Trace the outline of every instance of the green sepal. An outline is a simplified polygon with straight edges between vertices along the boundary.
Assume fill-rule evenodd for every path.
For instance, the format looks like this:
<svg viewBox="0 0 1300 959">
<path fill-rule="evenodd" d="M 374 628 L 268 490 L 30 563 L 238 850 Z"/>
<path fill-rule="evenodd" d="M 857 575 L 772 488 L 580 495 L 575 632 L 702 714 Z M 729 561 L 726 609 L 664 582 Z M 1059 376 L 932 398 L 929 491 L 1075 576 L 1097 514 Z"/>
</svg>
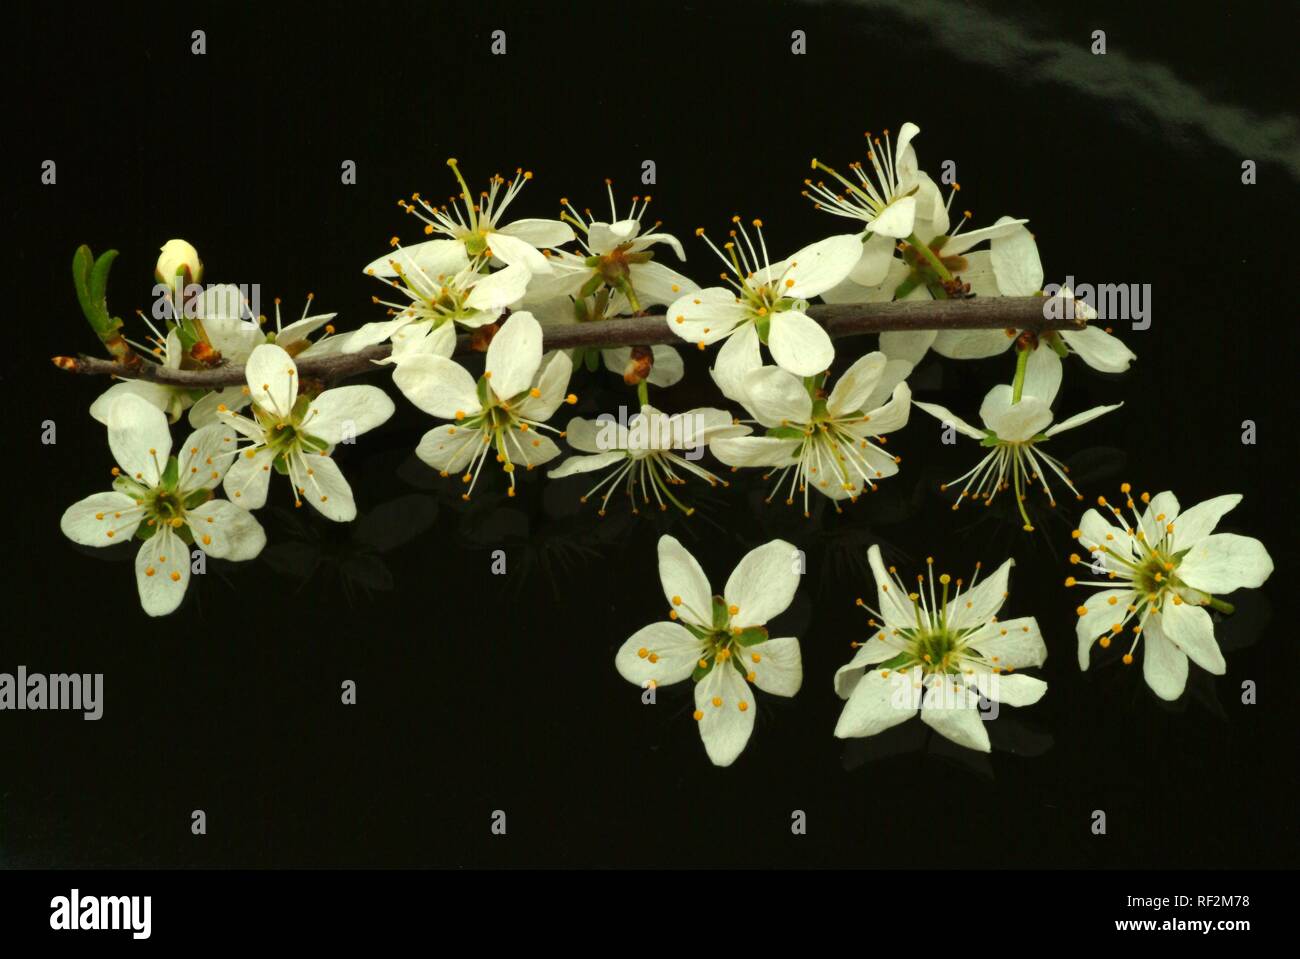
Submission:
<svg viewBox="0 0 1300 959">
<path fill-rule="evenodd" d="M 734 642 L 744 647 L 752 646 L 765 641 L 769 640 L 769 634 L 765 627 L 759 626 L 745 628 L 741 633 L 734 635 Z"/>
<path fill-rule="evenodd" d="M 131 477 L 123 474 L 116 477 L 112 484 L 114 490 L 136 499 L 141 498 L 148 490 L 145 486 Z"/>
<path fill-rule="evenodd" d="M 767 344 L 770 331 L 771 313 L 755 319 L 755 328 L 761 343 Z"/>
<path fill-rule="evenodd" d="M 183 500 L 183 505 L 186 510 L 194 509 L 205 503 L 212 498 L 213 494 L 211 490 L 205 488 L 190 492 Z"/>
<path fill-rule="evenodd" d="M 328 450 L 330 444 L 325 440 L 318 437 L 303 434 L 299 434 L 303 444 L 319 452 L 323 452 Z"/>
<path fill-rule="evenodd" d="M 906 653 L 901 653 L 896 656 L 884 662 L 877 664 L 875 668 L 879 670 L 888 669 L 896 669 L 907 665 L 911 660 L 910 654 Z"/>
<path fill-rule="evenodd" d="M 697 661 L 696 666 L 691 675 L 692 680 L 697 683 L 707 676 L 713 667 L 715 660 L 711 657 L 705 661 L 705 665 L 701 667 Z"/>
<path fill-rule="evenodd" d="M 593 295 L 605 282 L 604 278 L 601 274 L 596 273 L 587 280 L 580 289 L 579 296 L 583 298 Z"/>
<path fill-rule="evenodd" d="M 152 538 L 158 531 L 158 525 L 150 525 L 146 522 L 141 522 L 138 526 L 135 533 L 136 538 L 143 542 Z"/>
<path fill-rule="evenodd" d="M 599 351 L 595 349 L 585 349 L 583 355 L 583 363 L 589 372 L 595 372 L 600 368 L 601 359 Z"/>
<path fill-rule="evenodd" d="M 988 447 L 993 447 L 1001 444 L 1001 442 L 994 431 L 990 430 L 986 430 L 986 435 L 980 440 L 981 446 Z"/>
<path fill-rule="evenodd" d="M 179 476 L 179 464 L 176 456 L 171 456 L 168 460 L 165 468 L 161 477 L 161 485 L 168 490 L 175 490 Z"/>
<path fill-rule="evenodd" d="M 729 659 L 729 661 L 734 668 L 744 677 L 748 678 L 748 671 L 745 665 L 741 661 L 741 657 L 733 655 Z"/>
<path fill-rule="evenodd" d="M 715 630 L 722 631 L 727 629 L 730 616 L 726 602 L 722 597 L 714 596 L 712 602 L 712 625 Z"/>
<path fill-rule="evenodd" d="M 282 475 L 289 475 L 289 471 L 287 458 L 284 454 L 280 454 L 273 460 L 273 466 L 276 472 Z"/>
<path fill-rule="evenodd" d="M 296 421 L 300 422 L 305 416 L 311 404 L 311 398 L 305 395 L 299 395 L 294 402 L 291 412 L 291 417 Z"/>
<path fill-rule="evenodd" d="M 914 290 L 920 281 L 920 276 L 914 272 L 910 274 L 895 288 L 894 295 L 894 300 L 902 300 Z"/>
<path fill-rule="evenodd" d="M 194 545 L 194 536 L 188 525 L 183 524 L 173 529 L 174 534 L 178 536 L 183 542 L 190 546 Z"/>
<path fill-rule="evenodd" d="M 479 378 L 476 385 L 476 394 L 481 407 L 485 409 L 489 406 L 490 398 L 489 380 L 486 375 Z"/>
<path fill-rule="evenodd" d="M 784 426 L 767 429 L 765 435 L 768 437 L 782 439 L 803 439 L 805 435 L 804 431 L 800 428 L 789 426 Z"/>
</svg>

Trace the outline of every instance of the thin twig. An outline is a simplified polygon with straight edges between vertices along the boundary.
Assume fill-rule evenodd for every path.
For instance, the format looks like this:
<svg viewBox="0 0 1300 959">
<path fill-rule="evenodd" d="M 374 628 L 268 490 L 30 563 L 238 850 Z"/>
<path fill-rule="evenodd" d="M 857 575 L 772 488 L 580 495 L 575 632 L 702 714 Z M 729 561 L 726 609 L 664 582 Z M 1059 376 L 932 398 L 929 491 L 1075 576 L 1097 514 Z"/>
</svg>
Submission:
<svg viewBox="0 0 1300 959">
<path fill-rule="evenodd" d="M 807 311 L 834 337 L 893 331 L 997 329 L 1043 331 L 1083 328 L 1084 321 L 1044 316 L 1045 297 L 995 297 L 964 300 L 934 300 L 853 304 L 816 304 Z M 672 343 L 690 346 L 673 332 L 663 313 L 615 318 L 597 322 L 544 327 L 544 345 L 546 350 L 585 347 L 601 348 Z M 150 363 L 130 366 L 101 357 L 54 357 L 55 366 L 70 372 L 144 380 L 170 386 L 204 389 L 241 385 L 246 381 L 242 365 L 224 364 L 208 369 L 181 370 Z M 386 343 L 367 347 L 355 353 L 298 358 L 299 375 L 331 382 L 376 369 L 374 363 L 389 356 L 392 345 Z M 459 337 L 456 354 L 471 352 L 469 335 Z"/>
</svg>

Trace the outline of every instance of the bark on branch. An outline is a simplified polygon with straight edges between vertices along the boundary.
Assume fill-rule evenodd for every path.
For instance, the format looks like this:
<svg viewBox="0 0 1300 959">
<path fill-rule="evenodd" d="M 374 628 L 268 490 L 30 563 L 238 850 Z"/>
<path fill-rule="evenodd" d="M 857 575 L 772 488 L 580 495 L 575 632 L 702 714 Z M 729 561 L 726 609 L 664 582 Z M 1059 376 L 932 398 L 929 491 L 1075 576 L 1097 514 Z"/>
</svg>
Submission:
<svg viewBox="0 0 1300 959">
<path fill-rule="evenodd" d="M 1041 332 L 1084 328 L 1083 320 L 1044 316 L 1045 297 L 995 297 L 964 300 L 931 300 L 853 304 L 815 304 L 808 309 L 808 314 L 821 323 L 832 337 L 891 331 L 1002 329 Z M 672 344 L 691 346 L 673 333 L 662 312 L 640 316 L 615 318 L 591 323 L 544 327 L 544 349 Z M 107 359 L 81 355 L 53 358 L 56 366 L 69 372 L 146 380 L 163 385 L 202 389 L 241 385 L 245 382 L 243 366 L 225 363 L 209 369 L 169 369 L 153 363 L 130 365 Z M 374 370 L 376 361 L 388 357 L 391 347 L 386 343 L 365 348 L 358 353 L 298 358 L 299 375 L 331 382 Z M 468 335 L 459 337 L 456 355 L 471 352 Z"/>
</svg>

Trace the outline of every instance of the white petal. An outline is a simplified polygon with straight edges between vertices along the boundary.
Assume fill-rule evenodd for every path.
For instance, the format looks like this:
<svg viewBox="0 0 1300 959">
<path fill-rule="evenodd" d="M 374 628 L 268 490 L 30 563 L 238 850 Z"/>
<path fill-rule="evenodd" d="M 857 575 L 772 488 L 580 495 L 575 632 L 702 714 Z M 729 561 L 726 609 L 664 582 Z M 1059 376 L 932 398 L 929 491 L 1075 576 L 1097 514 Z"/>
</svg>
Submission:
<svg viewBox="0 0 1300 959">
<path fill-rule="evenodd" d="M 673 536 L 663 535 L 658 542 L 658 566 L 662 587 L 671 607 L 676 610 L 680 618 L 693 625 L 712 628 L 712 595 L 708 581 L 695 558 Z"/>
<path fill-rule="evenodd" d="M 1031 296 L 1042 289 L 1044 273 L 1035 240 L 1027 228 L 1020 224 L 1007 234 L 994 238 L 989 246 L 999 288 L 1005 296 L 1020 297 Z M 1009 217 L 1002 217 L 995 226 L 1015 221 Z"/>
<path fill-rule="evenodd" d="M 398 268 L 410 277 L 421 279 L 428 283 L 444 276 L 450 276 L 464 269 L 470 263 L 464 244 L 456 239 L 435 239 L 396 250 L 371 262 L 362 270 L 368 275 L 391 278 L 399 275 Z"/>
<path fill-rule="evenodd" d="M 858 235 L 845 234 L 831 237 L 812 244 L 800 250 L 783 263 L 771 265 L 770 278 L 773 282 L 785 274 L 780 292 L 786 296 L 804 299 L 816 296 L 838 284 L 847 277 L 862 255 L 863 245 Z M 763 282 L 767 271 L 759 271 L 756 275 L 757 282 Z"/>
<path fill-rule="evenodd" d="M 959 745 L 979 751 L 990 753 L 991 749 L 985 724 L 971 694 L 955 690 L 943 680 L 936 680 L 928 687 L 921 713 L 922 721 L 949 740 Z"/>
<path fill-rule="evenodd" d="M 891 264 L 894 260 L 895 242 L 892 238 L 879 234 L 871 234 L 863 245 L 860 258 L 849 273 L 847 278 L 861 287 L 870 288 L 884 283 L 890 271 Z"/>
<path fill-rule="evenodd" d="M 908 195 L 894 199 L 869 223 L 872 232 L 896 239 L 903 239 L 912 234 L 915 222 L 917 204 L 915 196 Z"/>
<path fill-rule="evenodd" d="M 1241 494 L 1226 494 L 1199 503 L 1179 515 L 1175 527 L 1175 541 L 1178 550 L 1190 549 L 1213 532 L 1221 518 L 1242 500 Z"/>
<path fill-rule="evenodd" d="M 1035 617 L 1023 617 L 988 624 L 967 638 L 967 645 L 981 654 L 993 666 L 1001 668 L 1009 667 L 1017 669 L 1042 665 L 1047 656 L 1047 650 Z"/>
<path fill-rule="evenodd" d="M 534 397 L 530 392 L 523 400 L 518 402 L 515 408 L 516 413 L 531 420 L 542 421 L 548 420 L 565 400 L 567 387 L 572 373 L 572 362 L 566 352 L 558 351 L 543 361 L 535 386 L 540 395 Z"/>
<path fill-rule="evenodd" d="M 827 401 L 827 411 L 834 417 L 841 417 L 864 411 L 867 398 L 871 395 L 884 372 L 888 359 L 883 352 L 876 351 L 865 355 L 850 366 L 839 378 Z"/>
<path fill-rule="evenodd" d="M 882 615 L 886 625 L 895 628 L 912 628 L 915 624 L 913 608 L 905 593 L 889 575 L 883 563 L 881 551 L 879 545 L 872 545 L 868 551 L 869 564 L 877 587 L 877 609 Z"/>
<path fill-rule="evenodd" d="M 1079 413 L 1051 426 L 1045 431 L 1045 435 L 1050 437 L 1087 423 L 1107 413 L 1120 408 L 1124 404 L 1120 403 L 1111 405 L 1098 407 Z"/>
<path fill-rule="evenodd" d="M 357 512 L 351 488 L 339 467 L 330 456 L 318 454 L 301 455 L 294 471 L 300 474 L 293 478 L 302 488 L 301 497 L 327 518 L 339 522 L 348 522 L 355 519 Z"/>
<path fill-rule="evenodd" d="M 912 404 L 933 416 L 946 426 L 951 426 L 957 431 L 971 438 L 981 440 L 986 436 L 985 431 L 978 429 L 955 415 L 945 407 L 937 404 L 926 403 L 913 400 Z"/>
<path fill-rule="evenodd" d="M 415 451 L 417 457 L 431 467 L 441 472 L 458 473 L 468 465 L 476 451 L 482 447 L 484 433 L 477 429 L 467 429 L 451 424 L 445 424 L 425 433 Z"/>
<path fill-rule="evenodd" d="M 108 411 L 117 400 L 128 395 L 137 395 L 164 413 L 169 410 L 174 394 L 172 388 L 141 380 L 129 380 L 112 385 L 92 403 L 89 411 L 92 418 L 104 425 L 108 425 Z"/>
<path fill-rule="evenodd" d="M 752 733 L 756 711 L 756 702 L 748 685 L 729 660 L 715 664 L 706 677 L 696 684 L 694 692 L 697 711 L 702 715 L 698 724 L 708 757 L 716 766 L 729 766 L 744 749 Z"/>
<path fill-rule="evenodd" d="M 703 644 L 682 626 L 676 623 L 659 621 L 642 628 L 625 641 L 616 655 L 615 666 L 623 678 L 643 688 L 649 685 L 666 685 L 682 681 L 690 677 L 695 669 L 703 651 Z"/>
<path fill-rule="evenodd" d="M 1052 416 L 1050 409 L 1044 402 L 1028 394 L 1022 395 L 1019 403 L 1012 403 L 1013 391 L 1010 385 L 1003 384 L 991 388 L 981 407 L 980 416 L 985 425 L 1004 441 L 1015 442 L 1027 440 L 1040 433 L 1051 423 Z"/>
<path fill-rule="evenodd" d="M 163 526 L 155 535 L 140 545 L 135 562 L 137 586 L 142 607 L 149 616 L 162 616 L 173 612 L 183 600 L 190 576 L 190 549 L 167 526 Z"/>
<path fill-rule="evenodd" d="M 493 338 L 488 348 L 485 366 L 493 392 L 501 399 L 510 399 L 529 389 L 541 363 L 543 334 L 541 327 L 530 312 L 518 312 L 511 315 Z"/>
<path fill-rule="evenodd" d="M 251 401 L 242 386 L 233 386 L 208 392 L 191 407 L 187 418 L 191 428 L 198 429 L 218 422 L 218 407 L 224 406 L 230 411 L 239 411 Z"/>
<path fill-rule="evenodd" d="M 744 628 L 762 625 L 785 610 L 792 601 L 800 580 L 801 553 L 787 541 L 777 539 L 752 550 L 744 556 L 729 578 L 724 591 L 724 598 L 729 607 L 738 610 L 731 614 L 731 626 Z"/>
<path fill-rule="evenodd" d="M 304 427 L 310 435 L 324 440 L 332 446 L 349 437 L 356 437 L 386 422 L 396 410 L 393 402 L 381 388 L 364 385 L 350 385 L 325 390 L 313 400 L 304 421 Z"/>
<path fill-rule="evenodd" d="M 218 558 L 236 561 L 250 560 L 257 556 L 266 544 L 265 531 L 251 513 L 222 499 L 213 499 L 187 512 L 189 525 L 196 543 L 208 554 Z"/>
<path fill-rule="evenodd" d="M 1257 539 L 1229 533 L 1217 533 L 1200 540 L 1184 557 L 1177 570 L 1178 577 L 1193 588 L 1218 596 L 1241 588 L 1256 588 L 1267 580 L 1273 569 L 1273 561 L 1262 543 Z"/>
<path fill-rule="evenodd" d="M 1093 644 L 1104 635 L 1113 634 L 1112 626 L 1121 624 L 1127 615 L 1126 605 L 1136 596 L 1131 588 L 1103 589 L 1087 598 L 1082 605 L 1086 612 L 1077 619 L 1076 628 L 1078 660 L 1081 671 L 1089 667 L 1089 652 Z"/>
<path fill-rule="evenodd" d="M 938 334 L 934 331 L 888 331 L 880 334 L 879 345 L 881 351 L 891 360 L 902 360 L 910 363 L 914 366 L 919 363 L 934 343 Z"/>
<path fill-rule="evenodd" d="M 742 304 L 738 303 L 734 292 L 726 288 L 714 287 L 688 293 L 674 301 L 668 308 L 665 314 L 669 329 L 676 335 L 693 344 L 717 342 L 738 326 L 749 321 L 748 311 Z"/>
<path fill-rule="evenodd" d="M 1011 706 L 1030 706 L 1040 700 L 1047 690 L 1047 683 L 1039 678 L 1016 674 L 996 673 L 986 669 L 976 668 L 971 674 L 963 673 L 961 679 L 970 688 L 974 689 L 987 700 Z"/>
<path fill-rule="evenodd" d="M 1089 326 L 1082 330 L 1061 330 L 1060 334 L 1069 348 L 1079 356 L 1089 367 L 1104 372 L 1117 373 L 1126 371 L 1136 355 L 1116 337 L 1099 327 Z"/>
<path fill-rule="evenodd" d="M 952 330 L 941 331 L 934 335 L 933 350 L 946 358 L 963 360 L 989 358 L 1005 352 L 1014 342 L 1014 337 L 1009 337 L 1004 329 Z"/>
<path fill-rule="evenodd" d="M 1181 649 L 1191 661 L 1212 674 L 1223 675 L 1226 671 L 1226 663 L 1214 635 L 1214 626 L 1209 614 L 1204 608 L 1189 602 L 1175 603 L 1172 599 L 1165 602 L 1159 615 L 1161 630 L 1167 638 Z"/>
<path fill-rule="evenodd" d="M 1188 656 L 1165 636 L 1161 627 L 1160 616 L 1149 617 L 1142 635 L 1143 655 L 1143 675 L 1149 687 L 1162 699 L 1172 701 L 1178 699 L 1184 691 L 1188 673 Z"/>
<path fill-rule="evenodd" d="M 691 279 L 654 260 L 641 264 L 630 265 L 631 282 L 643 307 L 658 304 L 668 305 L 676 301 L 682 294 L 696 291 L 698 287 Z"/>
<path fill-rule="evenodd" d="M 823 327 L 809 316 L 796 310 L 789 310 L 773 315 L 769 329 L 768 344 L 774 360 L 784 369 L 801 376 L 810 376 L 818 374 L 829 368 L 834 358 L 834 348 L 829 335 Z"/>
<path fill-rule="evenodd" d="M 289 414 L 297 398 L 298 389 L 297 365 L 284 349 L 274 344 L 262 344 L 255 348 L 248 360 L 245 369 L 251 400 L 255 405 L 283 417 Z"/>
<path fill-rule="evenodd" d="M 178 451 L 178 487 L 183 494 L 203 489 L 215 489 L 220 482 L 235 457 L 237 448 L 237 433 L 222 421 L 197 429 L 190 435 Z"/>
<path fill-rule="evenodd" d="M 887 678 L 881 670 L 872 670 L 864 675 L 854 688 L 839 717 L 834 732 L 837 738 L 864 737 L 874 735 L 913 717 L 919 705 L 921 692 L 914 683 L 912 674 L 889 670 Z"/>
<path fill-rule="evenodd" d="M 730 336 L 719 351 L 711 375 L 722 394 L 732 401 L 748 406 L 745 388 L 745 382 L 749 374 L 761 367 L 762 362 L 758 335 L 753 323 L 746 323 Z"/>
<path fill-rule="evenodd" d="M 572 456 L 567 459 L 558 467 L 547 472 L 547 478 L 558 479 L 599 470 L 627 459 L 628 453 L 623 450 L 611 450 L 587 455 Z"/>
<path fill-rule="evenodd" d="M 736 655 L 742 656 L 743 665 L 749 672 L 750 681 L 760 689 L 771 694 L 790 697 L 795 695 L 800 688 L 803 679 L 800 646 L 797 638 L 787 637 L 772 639 L 737 651 Z"/>
<path fill-rule="evenodd" d="M 151 487 L 157 484 L 170 455 L 171 439 L 166 416 L 163 412 L 138 395 L 128 393 L 121 396 L 108 409 L 108 441 L 117 463 L 126 474 Z"/>
<path fill-rule="evenodd" d="M 1049 347 L 1043 346 L 1034 350 L 1027 360 L 1022 394 L 1035 397 L 1050 407 L 1056 398 L 1062 379 L 1062 365 L 1060 357 Z"/>
<path fill-rule="evenodd" d="M 521 270 L 524 275 L 524 288 L 531 274 L 550 274 L 552 269 L 545 256 L 537 250 L 535 246 L 506 232 L 493 231 L 487 234 L 488 246 L 494 258 L 506 264 L 508 269 L 499 272 L 506 273 L 510 269 Z M 523 295 L 523 286 L 517 295 L 507 302 L 512 302 Z"/>
<path fill-rule="evenodd" d="M 229 500 L 237 505 L 250 510 L 259 508 L 265 504 L 273 461 L 276 457 L 275 452 L 265 447 L 251 447 L 241 451 L 231 464 L 225 476 L 223 486 Z"/>
<path fill-rule="evenodd" d="M 884 640 L 882 631 L 859 645 L 851 660 L 838 668 L 834 677 L 834 686 L 836 694 L 842 699 L 847 699 L 852 693 L 865 674 L 866 668 L 889 660 L 899 655 L 898 647 Z"/>
<path fill-rule="evenodd" d="M 574 239 L 573 229 L 566 223 L 559 220 L 535 218 L 525 218 L 513 222 L 500 228 L 497 232 L 518 238 L 536 248 L 557 247 Z"/>
<path fill-rule="evenodd" d="M 812 417 L 812 401 L 802 382 L 789 372 L 778 367 L 764 367 L 750 373 L 744 380 L 744 391 L 747 401 L 745 405 L 764 426 L 777 427 L 789 424 L 807 424 Z"/>
<path fill-rule="evenodd" d="M 522 264 L 515 264 L 483 277 L 475 282 L 465 302 L 466 307 L 487 313 L 495 317 L 503 309 L 515 303 L 522 298 L 532 275 L 529 268 Z M 542 259 L 541 255 L 531 248 L 521 243 L 522 248 L 530 250 L 533 256 Z"/>
<path fill-rule="evenodd" d="M 410 314 L 403 314 L 390 320 L 368 323 L 349 334 L 346 345 L 342 348 L 342 352 L 346 354 L 355 353 L 366 347 L 386 341 L 402 328 L 412 323 L 414 316 Z"/>
<path fill-rule="evenodd" d="M 136 527 L 142 518 L 135 500 L 125 494 L 113 491 L 94 494 L 79 501 L 66 509 L 60 520 L 60 530 L 72 541 L 84 546 L 103 547 L 128 541 L 134 535 Z"/>
<path fill-rule="evenodd" d="M 505 434 L 506 451 L 513 463 L 529 468 L 538 466 L 557 458 L 561 453 L 559 447 L 548 437 L 535 430 L 526 431 L 512 430 Z"/>
<path fill-rule="evenodd" d="M 960 593 L 953 600 L 949 623 L 951 630 L 968 629 L 988 623 L 997 613 L 1005 601 L 1008 588 L 1009 574 L 1014 561 L 1008 558 L 991 574 L 977 581 L 975 586 Z"/>
<path fill-rule="evenodd" d="M 462 416 L 471 415 L 481 410 L 474 380 L 466 370 L 454 361 L 433 354 L 419 354 L 399 364 L 393 375 L 394 383 L 411 402 L 425 412 L 442 419 L 456 419 L 458 413 Z"/>
<path fill-rule="evenodd" d="M 728 466 L 741 467 L 766 466 L 779 466 L 788 464 L 800 444 L 798 440 L 759 436 L 742 437 L 721 437 L 710 440 L 709 449 L 717 459 Z"/>
</svg>

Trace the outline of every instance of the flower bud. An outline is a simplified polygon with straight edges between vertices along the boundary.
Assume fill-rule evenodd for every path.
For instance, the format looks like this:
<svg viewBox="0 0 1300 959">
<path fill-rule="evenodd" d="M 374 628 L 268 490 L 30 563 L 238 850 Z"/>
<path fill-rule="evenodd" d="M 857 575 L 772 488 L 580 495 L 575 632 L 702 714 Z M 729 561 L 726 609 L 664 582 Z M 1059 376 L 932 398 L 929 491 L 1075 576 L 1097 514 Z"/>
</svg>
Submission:
<svg viewBox="0 0 1300 959">
<path fill-rule="evenodd" d="M 624 382 L 630 386 L 635 386 L 648 378 L 653 367 L 653 352 L 651 347 L 642 345 L 632 347 L 623 371 Z"/>
<path fill-rule="evenodd" d="M 203 270 L 203 266 L 196 249 L 186 241 L 179 239 L 172 239 L 163 244 L 155 269 L 155 277 L 158 282 L 176 286 L 178 273 L 183 275 L 180 281 L 181 286 L 201 282 Z"/>
</svg>

